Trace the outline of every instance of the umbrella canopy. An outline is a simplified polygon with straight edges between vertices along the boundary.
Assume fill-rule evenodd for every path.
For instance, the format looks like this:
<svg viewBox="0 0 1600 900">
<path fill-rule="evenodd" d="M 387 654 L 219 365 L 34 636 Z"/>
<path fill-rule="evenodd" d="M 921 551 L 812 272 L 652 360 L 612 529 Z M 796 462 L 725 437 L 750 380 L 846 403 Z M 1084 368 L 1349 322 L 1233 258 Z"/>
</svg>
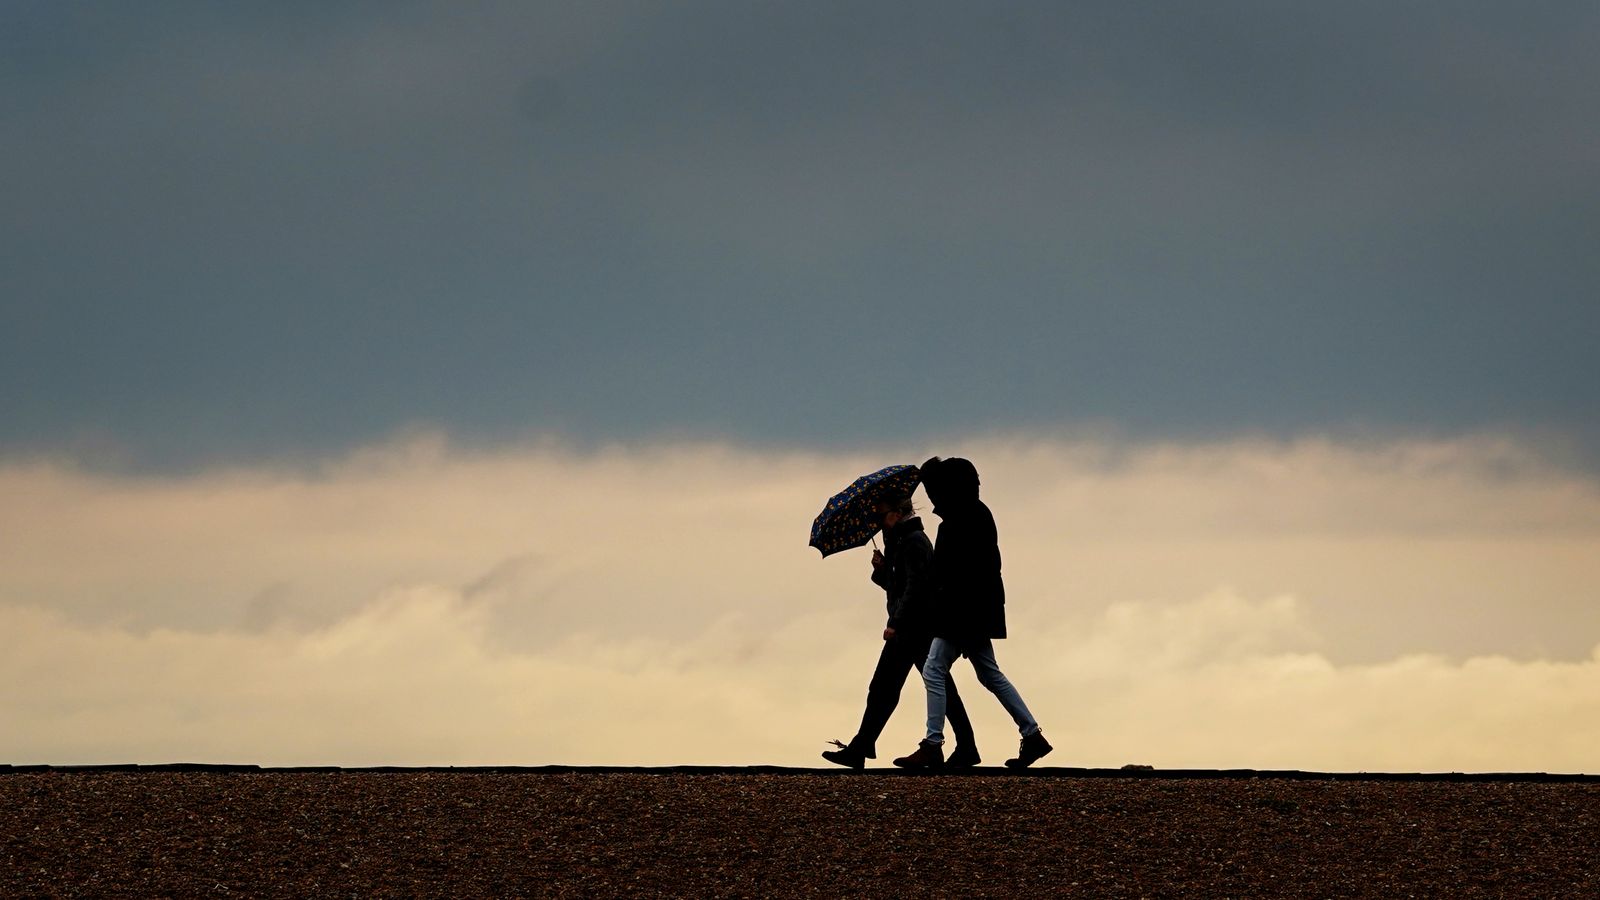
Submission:
<svg viewBox="0 0 1600 900">
<path fill-rule="evenodd" d="M 914 465 L 893 465 L 858 478 L 829 501 L 813 523 L 809 545 L 818 549 L 824 557 L 836 552 L 864 545 L 881 529 L 881 522 L 874 508 L 880 499 L 892 500 L 910 495 L 920 481 L 920 470 Z"/>
</svg>

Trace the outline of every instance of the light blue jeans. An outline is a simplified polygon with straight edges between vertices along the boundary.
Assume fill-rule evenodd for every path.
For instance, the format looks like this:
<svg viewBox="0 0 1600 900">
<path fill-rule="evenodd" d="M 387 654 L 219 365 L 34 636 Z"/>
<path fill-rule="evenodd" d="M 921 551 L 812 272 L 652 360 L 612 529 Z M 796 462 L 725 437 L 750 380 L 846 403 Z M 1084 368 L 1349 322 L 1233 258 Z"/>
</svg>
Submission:
<svg viewBox="0 0 1600 900">
<path fill-rule="evenodd" d="M 996 697 L 1017 725 L 1022 738 L 1037 733 L 1040 729 L 1017 690 L 999 669 L 990 639 L 965 643 L 966 654 L 973 665 L 978 681 Z M 963 652 L 958 646 L 940 638 L 934 638 L 922 672 L 927 695 L 927 743 L 943 745 L 943 725 L 945 720 L 946 694 L 950 666 Z"/>
</svg>

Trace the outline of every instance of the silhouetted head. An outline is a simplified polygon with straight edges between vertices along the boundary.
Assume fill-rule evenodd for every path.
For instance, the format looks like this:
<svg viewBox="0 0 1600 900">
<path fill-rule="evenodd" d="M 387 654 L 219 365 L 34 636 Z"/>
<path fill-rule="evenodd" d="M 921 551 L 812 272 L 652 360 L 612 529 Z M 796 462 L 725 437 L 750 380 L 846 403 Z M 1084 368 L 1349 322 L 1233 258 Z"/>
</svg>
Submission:
<svg viewBox="0 0 1600 900">
<path fill-rule="evenodd" d="M 897 497 L 880 498 L 874 505 L 875 512 L 886 529 L 894 527 L 899 521 L 915 516 L 915 508 L 912 496 L 906 495 Z"/>
<path fill-rule="evenodd" d="M 979 499 L 980 480 L 975 467 L 971 462 L 963 458 L 942 459 L 934 456 L 921 465 L 921 481 L 935 507 L 943 506 L 947 507 L 975 502 Z"/>
</svg>

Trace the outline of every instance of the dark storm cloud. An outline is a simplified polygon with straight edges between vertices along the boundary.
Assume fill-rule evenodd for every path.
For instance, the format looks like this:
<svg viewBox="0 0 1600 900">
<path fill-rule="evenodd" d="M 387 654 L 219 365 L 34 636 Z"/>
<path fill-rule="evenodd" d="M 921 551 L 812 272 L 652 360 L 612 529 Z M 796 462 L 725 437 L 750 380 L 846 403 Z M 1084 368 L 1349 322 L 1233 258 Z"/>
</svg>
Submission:
<svg viewBox="0 0 1600 900">
<path fill-rule="evenodd" d="M 1591 347 L 1600 328 L 1600 94 L 1600 15 L 1588 4 L 1205 4 L 798 4 L 356 5 L 288 4 L 248 11 L 201 5 L 79 6 L 25 3 L 6 6 L 0 104 L 0 380 L 0 446 L 111 445 L 142 459 L 193 459 L 341 446 L 421 421 L 484 437 L 545 429 L 607 438 L 684 431 L 788 442 L 1094 421 L 1165 435 L 1336 428 L 1545 429 L 1582 436 L 1598 420 Z"/>
</svg>

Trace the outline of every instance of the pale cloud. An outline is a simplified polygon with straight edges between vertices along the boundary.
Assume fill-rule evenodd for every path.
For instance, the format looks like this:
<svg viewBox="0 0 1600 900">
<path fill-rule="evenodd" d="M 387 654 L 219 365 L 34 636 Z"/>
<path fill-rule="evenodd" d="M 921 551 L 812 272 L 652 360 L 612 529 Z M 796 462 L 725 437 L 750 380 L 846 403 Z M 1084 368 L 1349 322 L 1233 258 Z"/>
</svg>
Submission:
<svg viewBox="0 0 1600 900">
<path fill-rule="evenodd" d="M 1294 597 L 1281 597 L 1254 603 L 1224 590 L 1178 606 L 1114 605 L 1083 634 L 1045 633 L 1059 641 L 1060 653 L 1046 659 L 1035 642 L 1016 648 L 1017 668 L 1035 676 L 1046 699 L 1040 719 L 1070 722 L 1073 746 L 1098 765 L 1135 761 L 1164 766 L 1288 768 L 1381 771 L 1594 771 L 1593 745 L 1600 736 L 1600 647 L 1580 661 L 1523 660 L 1488 655 L 1455 662 L 1436 654 L 1411 654 L 1373 664 L 1336 665 L 1321 654 L 1301 649 L 1315 640 Z"/>
<path fill-rule="evenodd" d="M 860 472 L 922 452 L 786 453 L 699 444 L 580 451 L 548 443 L 472 452 L 425 436 L 356 454 L 309 471 L 235 470 L 166 478 L 111 477 L 43 461 L 0 467 L 0 686 L 0 759 L 16 762 L 228 760 L 273 764 L 812 763 L 824 739 L 852 732 L 876 651 L 882 599 L 865 579 L 864 553 L 819 560 L 802 535 L 825 497 Z M 994 437 L 949 443 L 978 463 L 1002 529 L 1014 639 L 1000 645 L 1001 659 L 1060 748 L 1055 764 L 1482 770 L 1587 770 L 1600 730 L 1600 622 L 1590 608 L 1600 579 L 1600 494 L 1593 479 L 1510 440 L 1131 445 L 1065 437 Z M 963 671 L 987 757 L 1003 759 L 1015 731 Z M 915 679 L 879 749 L 899 753 L 914 747 L 922 712 Z"/>
</svg>

